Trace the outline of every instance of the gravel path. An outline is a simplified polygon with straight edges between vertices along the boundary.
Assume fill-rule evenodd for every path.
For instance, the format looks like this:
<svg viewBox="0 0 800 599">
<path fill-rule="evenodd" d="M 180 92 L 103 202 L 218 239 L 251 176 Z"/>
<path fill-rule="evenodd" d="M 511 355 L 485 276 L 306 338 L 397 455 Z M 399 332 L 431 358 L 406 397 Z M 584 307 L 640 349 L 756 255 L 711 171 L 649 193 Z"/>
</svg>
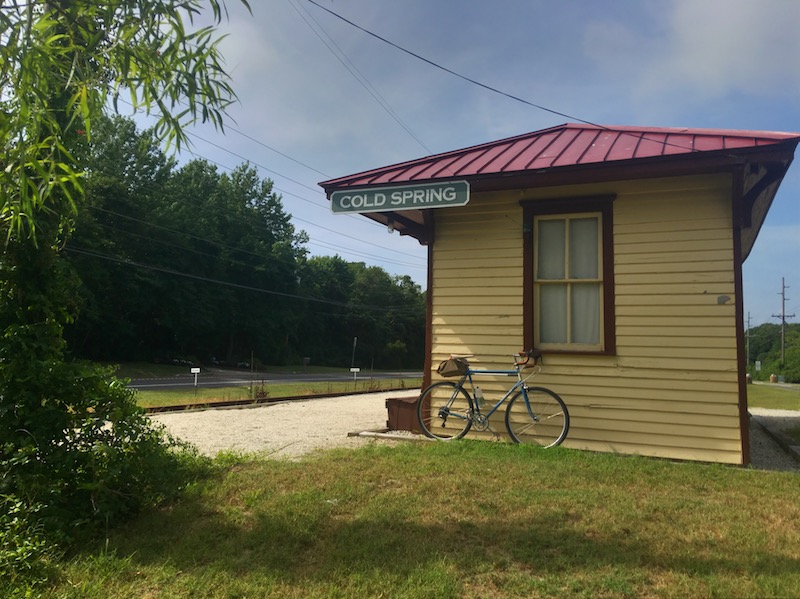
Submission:
<svg viewBox="0 0 800 599">
<path fill-rule="evenodd" d="M 386 399 L 392 397 L 417 397 L 419 390 L 375 393 L 302 401 L 294 401 L 244 408 L 166 413 L 152 415 L 153 420 L 164 424 L 171 434 L 193 444 L 204 454 L 213 456 L 221 451 L 230 450 L 248 453 L 255 452 L 264 453 L 273 457 L 296 458 L 311 452 L 338 446 L 356 447 L 371 442 L 364 438 L 346 436 L 352 432 L 385 429 L 387 420 Z"/>
<path fill-rule="evenodd" d="M 751 416 L 750 429 L 751 461 L 753 466 L 758 469 L 792 471 L 800 472 L 800 461 L 786 452 L 763 428 L 769 429 L 774 434 L 784 434 L 787 430 L 800 428 L 800 411 L 788 410 L 775 410 L 760 408 L 749 408 Z"/>
<path fill-rule="evenodd" d="M 392 397 L 417 397 L 419 390 L 363 394 L 304 401 L 294 401 L 245 408 L 205 410 L 155 414 L 151 418 L 165 425 L 170 433 L 195 445 L 204 454 L 213 456 L 222 451 L 254 452 L 280 458 L 295 459 L 312 452 L 335 447 L 357 447 L 374 441 L 361 437 L 348 437 L 348 433 L 379 430 L 386 428 L 387 414 L 385 399 Z M 794 427 L 800 427 L 800 411 L 752 409 L 750 429 L 751 461 L 755 468 L 769 470 L 800 471 L 800 462 L 789 455 L 763 429 L 759 422 L 773 430 L 781 431 Z"/>
</svg>

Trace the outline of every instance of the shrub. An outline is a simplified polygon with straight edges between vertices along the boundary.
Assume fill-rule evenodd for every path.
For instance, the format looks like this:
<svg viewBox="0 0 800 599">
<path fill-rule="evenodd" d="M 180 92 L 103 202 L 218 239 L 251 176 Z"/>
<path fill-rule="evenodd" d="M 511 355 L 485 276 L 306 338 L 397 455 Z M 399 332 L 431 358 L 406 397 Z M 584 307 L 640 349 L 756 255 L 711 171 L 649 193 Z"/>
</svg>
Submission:
<svg viewBox="0 0 800 599">
<path fill-rule="evenodd" d="M 167 436 L 162 427 L 156 426 L 136 404 L 133 391 L 111 376 L 111 369 L 91 364 L 63 362 L 52 367 L 51 392 L 33 407 L 18 404 L 1 418 L 9 438 L 0 455 L 3 471 L 0 481 L 0 493 L 12 494 L 29 505 L 40 505 L 38 515 L 48 537 L 63 542 L 72 542 L 80 535 L 94 532 L 128 518 L 143 508 L 157 504 L 177 493 L 206 466 L 190 447 Z"/>
<path fill-rule="evenodd" d="M 8 596 L 19 594 L 29 594 L 32 588 L 42 583 L 46 577 L 43 558 L 53 549 L 42 534 L 41 527 L 35 519 L 40 506 L 29 506 L 13 495 L 0 496 L 0 582 L 0 592 Z"/>
</svg>

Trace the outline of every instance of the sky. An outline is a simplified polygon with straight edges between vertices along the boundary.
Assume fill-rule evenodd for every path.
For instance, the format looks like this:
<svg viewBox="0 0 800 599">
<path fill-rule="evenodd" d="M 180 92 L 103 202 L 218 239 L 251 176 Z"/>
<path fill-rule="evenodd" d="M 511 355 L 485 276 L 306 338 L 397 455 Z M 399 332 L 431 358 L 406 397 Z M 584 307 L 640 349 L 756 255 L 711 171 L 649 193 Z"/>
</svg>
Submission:
<svg viewBox="0 0 800 599">
<path fill-rule="evenodd" d="M 191 128 L 193 147 L 178 159 L 206 158 L 225 171 L 247 161 L 273 182 L 297 228 L 308 233 L 310 255 L 333 255 L 382 267 L 394 275 L 408 275 L 425 288 L 427 251 L 413 238 L 400 236 L 361 216 L 332 214 L 319 181 L 580 120 L 606 125 L 742 129 L 800 132 L 800 3 L 795 0 L 498 0 L 491 2 L 472 0 L 315 0 L 323 9 L 308 0 L 250 0 L 252 15 L 236 0 L 226 0 L 230 18 L 219 26 L 222 53 L 239 101 L 229 109 L 229 125 L 224 136 L 206 124 Z M 753 326 L 778 320 L 782 276 L 787 286 L 786 314 L 800 314 L 800 164 L 797 160 L 783 181 L 753 250 L 744 265 L 745 319 Z M 413 57 L 330 14 L 324 8 L 446 69 L 563 115 L 533 107 L 475 85 Z"/>
</svg>

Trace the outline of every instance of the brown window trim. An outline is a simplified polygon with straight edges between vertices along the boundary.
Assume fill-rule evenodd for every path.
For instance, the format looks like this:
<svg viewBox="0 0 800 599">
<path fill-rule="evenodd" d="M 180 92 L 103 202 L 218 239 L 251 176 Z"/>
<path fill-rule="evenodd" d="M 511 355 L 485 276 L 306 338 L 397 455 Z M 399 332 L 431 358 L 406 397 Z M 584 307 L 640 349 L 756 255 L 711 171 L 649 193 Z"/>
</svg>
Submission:
<svg viewBox="0 0 800 599">
<path fill-rule="evenodd" d="M 542 200 L 520 200 L 523 211 L 524 226 L 523 231 L 523 319 L 525 348 L 534 348 L 534 283 L 533 279 L 534 247 L 533 220 L 536 215 L 568 214 L 582 212 L 600 212 L 602 216 L 602 241 L 604 325 L 603 350 L 595 351 L 548 350 L 546 353 L 600 355 L 616 355 L 614 268 L 613 237 L 613 203 L 616 196 L 612 195 L 577 197 Z"/>
</svg>

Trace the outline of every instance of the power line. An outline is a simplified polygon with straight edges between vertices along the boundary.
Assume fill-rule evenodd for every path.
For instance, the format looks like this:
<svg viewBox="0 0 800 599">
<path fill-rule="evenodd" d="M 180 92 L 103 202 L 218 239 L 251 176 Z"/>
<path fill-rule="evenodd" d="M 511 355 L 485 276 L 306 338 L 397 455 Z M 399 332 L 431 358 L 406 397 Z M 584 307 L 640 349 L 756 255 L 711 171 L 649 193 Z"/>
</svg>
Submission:
<svg viewBox="0 0 800 599">
<path fill-rule="evenodd" d="M 229 125 L 226 125 L 226 129 L 230 130 L 249 140 L 270 150 L 281 156 L 322 176 L 328 178 L 331 176 L 323 172 L 276 149 L 253 137 Z"/>
<path fill-rule="evenodd" d="M 261 254 L 219 242 L 203 237 L 147 221 L 107 209 L 90 205 L 90 209 L 103 212 L 152 227 L 180 235 L 229 250 L 252 255 L 256 257 L 294 267 L 295 264 L 270 255 Z M 375 256 L 356 251 L 351 251 L 334 244 L 329 244 L 329 248 L 367 258 L 375 258 Z M 387 258 L 377 257 L 381 261 L 413 268 L 424 268 L 420 266 Z M 143 238 L 204 255 L 210 255 L 192 249 L 178 246 L 154 238 L 138 235 Z M 99 223 L 103 226 L 116 230 L 124 231 Z M 247 220 L 239 218 L 243 223 Z M 258 228 L 268 229 L 257 225 Z M 233 261 L 242 265 L 244 263 Z M 318 245 L 322 242 L 314 242 Z"/>
<path fill-rule="evenodd" d="M 318 190 L 285 176 L 228 149 L 193 133 L 188 134 L 192 136 L 251 164 L 256 167 L 272 173 L 304 187 L 318 194 Z M 384 246 L 361 239 L 299 217 L 290 213 L 292 219 L 327 231 L 336 235 L 385 250 Z M 377 256 L 373 254 L 366 254 L 345 246 L 329 243 L 332 249 L 337 249 L 342 252 L 369 257 L 387 263 L 395 264 L 401 266 L 411 266 L 415 268 L 423 268 L 422 266 L 414 265 L 382 256 Z M 277 186 L 273 184 L 273 188 L 283 194 L 291 196 L 320 208 L 327 209 L 327 207 L 304 197 Z M 233 171 L 233 168 L 199 154 L 191 152 L 197 157 L 228 171 Z M 393 253 L 405 255 L 422 262 L 416 255 L 394 249 Z M 352 215 L 345 215 L 361 222 L 367 222 L 382 227 L 379 223 L 369 220 L 358 218 Z M 260 227 L 267 231 L 270 231 L 265 227 Z M 245 219 L 238 218 L 243 223 Z M 125 215 L 118 215 L 124 217 Z"/>
<path fill-rule="evenodd" d="M 353 22 L 333 11 L 323 6 L 314 0 L 307 0 L 307 1 L 353 27 L 380 41 L 393 47 L 398 50 L 411 56 L 434 67 L 480 87 L 513 100 L 552 114 L 586 124 L 603 128 L 601 125 L 540 105 L 500 90 L 454 71 L 401 46 Z"/>
<path fill-rule="evenodd" d="M 378 248 L 385 249 L 382 245 L 360 239 L 356 237 L 348 235 L 327 227 L 303 219 L 294 215 L 291 217 L 297 220 L 336 234 L 340 235 L 340 236 L 355 240 L 365 244 L 373 246 Z M 403 252 L 395 252 L 410 256 L 417 259 L 419 257 Z M 381 260 L 385 260 L 391 262 L 398 262 L 390 259 L 380 258 Z"/>
<path fill-rule="evenodd" d="M 319 189 L 307 185 L 273 170 L 263 165 L 192 132 L 188 132 L 188 135 L 230 154 L 256 167 L 301 186 L 315 193 L 321 193 Z M 426 268 L 421 265 L 423 261 L 413 254 L 396 250 L 392 253 L 405 255 L 420 261 L 420 265 L 412 265 L 408 263 L 395 260 L 381 256 L 366 255 L 358 251 L 334 244 L 329 244 L 334 249 L 338 249 L 343 252 L 373 258 L 385 263 L 395 264 L 399 266 L 408 266 L 421 269 Z M 324 230 L 349 239 L 385 250 L 384 246 L 361 239 L 304 219 L 292 214 L 292 219 Z M 273 188 L 282 193 L 294 197 L 319 208 L 328 209 L 328 207 L 277 186 L 273 183 Z M 234 170 L 229 167 L 190 150 L 192 154 L 198 157 L 229 171 Z M 380 223 L 367 219 L 359 218 L 348 213 L 347 217 L 355 219 L 359 222 L 367 222 L 377 226 L 384 227 Z M 247 137 L 268 148 L 273 149 L 253 138 Z M 122 100 L 121 101 L 133 107 L 129 102 Z M 297 160 L 289 158 L 300 164 Z"/>
<path fill-rule="evenodd" d="M 435 68 L 482 88 L 512 100 L 551 114 L 608 131 L 609 127 L 560 111 L 547 107 L 506 92 L 457 72 L 434 61 L 418 54 L 367 29 L 361 26 L 313 0 L 305 0 L 349 25 L 382 42 Z M 663 141 L 663 145 L 693 152 L 699 151 L 694 148 L 688 148 L 684 145 Z M 635 132 L 619 131 L 620 135 L 625 135 L 638 139 L 642 139 L 643 135 Z"/>
<path fill-rule="evenodd" d="M 236 157 L 265 171 L 298 185 L 315 193 L 321 193 L 319 189 L 308 185 L 280 173 L 199 135 L 188 131 L 188 135 Z M 413 264 L 361 252 L 334 244 L 328 243 L 329 248 L 359 256 L 380 260 L 381 262 L 414 268 L 423 269 L 422 262 L 417 256 L 406 252 L 394 251 L 395 254 L 403 254 L 420 261 L 420 264 Z M 384 250 L 384 246 L 364 240 L 291 214 L 292 219 L 324 230 L 343 237 Z M 260 141 L 237 130 L 232 129 L 241 135 L 305 167 L 325 176 L 325 174 L 267 145 Z M 326 206 L 277 186 L 273 184 L 274 189 L 283 193 L 324 209 Z M 234 169 L 189 150 L 192 154 L 229 171 Z M 380 223 L 367 219 L 358 218 L 353 215 L 345 215 L 361 222 L 366 222 L 382 227 Z M 430 153 L 427 147 L 420 141 L 421 145 Z M 128 101 L 120 100 L 132 107 Z M 318 240 L 315 245 L 322 245 Z"/>
<path fill-rule="evenodd" d="M 99 226 L 120 233 L 162 245 L 218 260 L 222 260 L 230 263 L 248 267 L 253 266 L 243 262 L 235 260 L 231 258 L 212 254 L 191 248 L 171 243 L 161 239 L 151 237 L 130 231 L 118 228 L 96 221 Z"/>
<path fill-rule="evenodd" d="M 134 267 L 210 283 L 271 295 L 348 308 L 352 310 L 371 310 L 383 312 L 390 310 L 402 312 L 412 310 L 407 306 L 379 306 L 350 304 L 342 302 L 283 292 L 239 284 L 182 272 L 167 268 L 143 264 L 130 260 L 95 252 L 72 246 L 66 246 L 67 251 Z"/>
<path fill-rule="evenodd" d="M 226 249 L 281 263 L 292 266 L 294 266 L 294 264 L 272 256 L 261 254 L 215 241 L 195 235 L 153 223 L 96 206 L 89 206 L 91 210 L 99 211 L 153 227 L 200 241 Z"/>
<path fill-rule="evenodd" d="M 226 152 L 249 163 L 251 163 L 266 171 L 283 178 L 289 181 L 307 189 L 313 192 L 319 192 L 319 188 L 314 188 L 287 176 L 281 174 L 265 166 L 255 162 L 216 143 L 202 137 L 192 132 L 188 132 L 189 136 L 194 137 L 210 145 Z"/>
<path fill-rule="evenodd" d="M 135 232 L 117 228 L 101 222 L 95 221 L 99 226 L 120 233 L 165 246 L 170 247 L 187 252 L 245 267 L 251 269 L 256 265 L 250 264 L 221 255 L 217 255 L 173 243 L 160 239 L 140 234 Z M 255 255 L 281 263 L 295 268 L 298 265 L 270 256 L 262 256 L 256 253 Z M 214 242 L 205 238 L 198 238 L 209 243 L 214 244 Z M 126 218 L 125 215 L 114 213 L 112 214 Z M 140 220 L 143 224 L 150 225 L 150 224 Z M 183 234 L 177 230 L 173 232 Z"/>
<path fill-rule="evenodd" d="M 339 252 L 354 255 L 363 258 L 375 260 L 376 256 L 373 254 L 369 254 L 352 250 L 343 249 L 339 246 L 322 241 L 314 241 L 310 240 L 307 242 L 311 245 L 316 245 L 328 250 L 334 250 L 338 253 Z M 380 261 L 390 263 L 415 269 L 424 270 L 426 267 L 420 264 L 415 264 L 377 257 Z"/>
<path fill-rule="evenodd" d="M 378 103 L 390 117 L 398 123 L 428 154 L 434 154 L 426 145 L 406 124 L 397 114 L 390 105 L 364 75 L 357 68 L 333 39 L 313 16 L 303 9 L 309 17 L 325 35 L 330 40 L 330 44 L 325 40 L 309 21 L 293 0 L 289 0 L 290 4 L 320 40 L 328 49 L 362 86 Z M 332 43 L 338 52 L 331 47 Z"/>
<path fill-rule="evenodd" d="M 171 243 L 164 240 L 117 228 L 99 221 L 96 221 L 101 227 L 145 240 L 181 250 L 216 259 L 220 259 L 249 268 L 253 265 L 226 257 L 212 254 L 184 246 Z M 152 223 L 103 208 L 95 207 L 97 209 L 122 218 L 135 221 L 145 225 L 162 229 L 214 245 L 221 246 L 218 242 L 207 238 L 194 235 Z M 367 254 L 326 242 L 309 240 L 307 243 L 320 246 L 326 249 L 349 254 L 363 258 L 376 258 L 375 254 Z M 274 261 L 294 267 L 295 264 L 272 256 L 255 253 L 231 246 L 222 245 L 223 248 L 249 253 L 255 256 Z M 381 261 L 412 268 L 425 268 L 415 264 L 379 257 Z M 242 222 L 247 222 L 246 219 L 231 217 Z M 256 224 L 258 228 L 267 229 Z"/>
<path fill-rule="evenodd" d="M 366 241 L 357 237 L 346 234 L 336 230 L 302 218 L 292 214 L 290 218 L 322 229 L 340 236 L 382 249 L 386 249 L 382 245 Z M 267 168 L 217 144 L 190 133 L 191 135 L 239 158 L 257 167 L 273 173 L 278 174 Z M 277 186 L 273 185 L 274 189 L 284 194 L 289 195 L 316 206 L 326 208 L 308 199 Z M 198 154 L 199 157 L 212 163 L 228 170 L 233 170 L 228 167 Z M 394 251 L 417 259 L 418 257 L 407 252 Z M 311 188 L 301 183 L 297 184 L 317 192 L 317 190 Z M 393 263 L 393 260 L 385 258 L 380 259 Z M 288 177 L 284 177 L 293 182 L 298 183 Z M 365 219 L 357 219 L 360 223 Z M 379 223 L 374 223 L 382 227 Z"/>
</svg>

